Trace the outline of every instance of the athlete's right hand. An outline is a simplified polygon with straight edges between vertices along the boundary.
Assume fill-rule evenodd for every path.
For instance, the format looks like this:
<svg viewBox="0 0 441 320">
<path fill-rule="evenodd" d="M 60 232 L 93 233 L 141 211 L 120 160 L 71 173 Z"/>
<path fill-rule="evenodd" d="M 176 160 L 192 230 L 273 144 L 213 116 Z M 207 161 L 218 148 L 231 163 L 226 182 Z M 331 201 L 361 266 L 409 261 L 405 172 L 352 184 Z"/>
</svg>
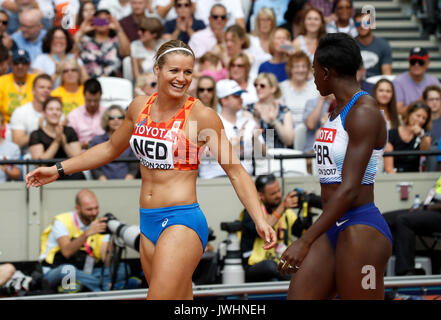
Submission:
<svg viewBox="0 0 441 320">
<path fill-rule="evenodd" d="M 265 242 L 264 246 L 263 244 L 263 249 L 267 250 L 273 248 L 277 245 L 277 237 L 275 232 L 272 226 L 269 225 L 266 221 L 262 221 L 262 223 L 256 224 L 256 230 L 259 235 Z"/>
<path fill-rule="evenodd" d="M 28 188 L 32 186 L 35 187 L 39 187 L 46 184 L 50 183 L 56 180 L 59 176 L 57 169 L 54 165 L 50 167 L 40 167 L 34 170 L 27 174 L 25 178 L 26 186 Z"/>
</svg>

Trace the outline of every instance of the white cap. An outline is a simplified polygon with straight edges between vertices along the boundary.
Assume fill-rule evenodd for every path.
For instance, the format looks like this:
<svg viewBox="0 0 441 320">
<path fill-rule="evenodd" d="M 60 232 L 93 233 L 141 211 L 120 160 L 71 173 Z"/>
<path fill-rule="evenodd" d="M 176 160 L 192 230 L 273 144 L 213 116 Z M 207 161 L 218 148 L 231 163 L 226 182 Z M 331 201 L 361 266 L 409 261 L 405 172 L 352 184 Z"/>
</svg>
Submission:
<svg viewBox="0 0 441 320">
<path fill-rule="evenodd" d="M 232 95 L 240 95 L 244 92 L 246 92 L 247 91 L 243 90 L 235 80 L 225 79 L 218 81 L 216 86 L 217 96 L 219 99 L 222 98 Z"/>
</svg>

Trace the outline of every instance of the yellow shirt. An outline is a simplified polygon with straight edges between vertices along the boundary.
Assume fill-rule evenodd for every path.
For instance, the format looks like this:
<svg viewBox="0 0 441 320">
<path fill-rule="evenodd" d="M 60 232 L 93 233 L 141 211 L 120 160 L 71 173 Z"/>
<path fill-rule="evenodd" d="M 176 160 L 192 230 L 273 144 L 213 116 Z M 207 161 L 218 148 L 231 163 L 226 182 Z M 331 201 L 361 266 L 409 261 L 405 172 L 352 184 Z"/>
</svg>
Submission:
<svg viewBox="0 0 441 320">
<path fill-rule="evenodd" d="M 83 85 L 81 85 L 77 91 L 73 93 L 71 92 L 66 91 L 66 89 L 62 86 L 60 86 L 51 92 L 51 96 L 53 96 L 60 97 L 62 101 L 63 105 L 63 112 L 66 117 L 72 110 L 73 110 L 80 106 L 84 105 L 85 103 L 83 92 Z"/>
<path fill-rule="evenodd" d="M 37 74 L 28 74 L 24 86 L 18 86 L 14 81 L 13 75 L 14 74 L 10 73 L 5 75 L 0 76 L 0 112 L 3 112 L 5 122 L 8 123 L 11 116 L 13 112 L 16 108 L 33 100 L 33 95 L 32 90 L 33 82 Z"/>
</svg>

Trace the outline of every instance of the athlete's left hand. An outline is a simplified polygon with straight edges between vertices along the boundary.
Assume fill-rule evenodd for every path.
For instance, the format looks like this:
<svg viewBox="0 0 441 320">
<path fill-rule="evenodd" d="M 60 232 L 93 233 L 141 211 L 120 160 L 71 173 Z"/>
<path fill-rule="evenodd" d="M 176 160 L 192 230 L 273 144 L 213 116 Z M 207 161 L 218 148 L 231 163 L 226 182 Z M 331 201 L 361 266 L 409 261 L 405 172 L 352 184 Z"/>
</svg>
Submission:
<svg viewBox="0 0 441 320">
<path fill-rule="evenodd" d="M 278 266 L 278 270 L 283 274 L 288 274 L 293 273 L 299 270 L 304 259 L 308 253 L 311 246 L 300 238 L 291 244 L 283 253 L 280 258 L 280 262 Z"/>
<path fill-rule="evenodd" d="M 262 221 L 262 223 L 258 224 L 256 224 L 256 230 L 259 235 L 265 242 L 265 244 L 261 247 L 266 250 L 273 248 L 277 245 L 277 238 L 276 234 L 274 230 L 266 221 Z"/>
</svg>

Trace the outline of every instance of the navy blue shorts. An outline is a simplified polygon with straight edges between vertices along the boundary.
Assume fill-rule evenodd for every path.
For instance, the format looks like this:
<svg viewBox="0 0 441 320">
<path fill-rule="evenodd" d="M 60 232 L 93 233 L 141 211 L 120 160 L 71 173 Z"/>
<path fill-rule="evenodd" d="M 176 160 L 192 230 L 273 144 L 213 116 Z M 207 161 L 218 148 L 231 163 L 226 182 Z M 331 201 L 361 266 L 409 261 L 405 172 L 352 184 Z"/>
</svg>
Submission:
<svg viewBox="0 0 441 320">
<path fill-rule="evenodd" d="M 198 203 L 187 205 L 182 205 L 169 207 L 146 209 L 140 207 L 140 232 L 156 245 L 156 243 L 162 232 L 164 230 L 168 227 L 174 225 L 183 225 L 190 228 L 196 232 L 202 243 L 203 249 L 204 251 L 208 241 L 208 225 L 204 215 L 200 208 Z"/>
<path fill-rule="evenodd" d="M 373 202 L 357 208 L 347 211 L 326 233 L 330 241 L 334 248 L 336 248 L 339 233 L 349 226 L 358 224 L 367 225 L 372 227 L 376 229 L 386 236 L 387 239 L 393 244 L 391 232 L 387 223 L 379 210 Z"/>
</svg>

